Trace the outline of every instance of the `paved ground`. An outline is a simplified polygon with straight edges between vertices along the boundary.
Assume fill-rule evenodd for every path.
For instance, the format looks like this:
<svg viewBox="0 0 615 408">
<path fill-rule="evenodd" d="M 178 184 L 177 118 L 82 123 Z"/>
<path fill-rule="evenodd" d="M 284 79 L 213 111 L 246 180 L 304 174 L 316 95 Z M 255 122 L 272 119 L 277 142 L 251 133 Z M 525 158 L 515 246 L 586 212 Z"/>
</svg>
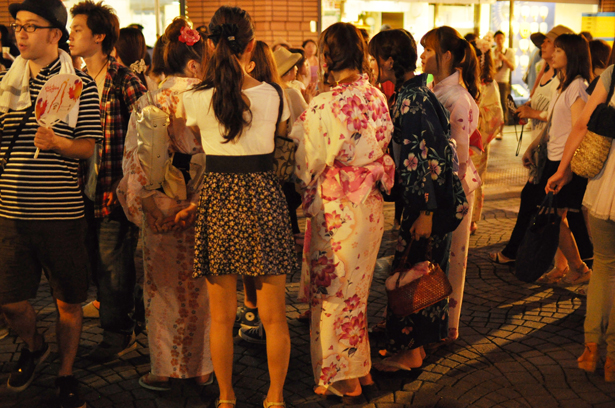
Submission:
<svg viewBox="0 0 615 408">
<path fill-rule="evenodd" d="M 478 232 L 472 238 L 459 341 L 452 345 L 435 350 L 428 356 L 422 369 L 403 374 L 385 375 L 374 373 L 376 385 L 365 389 L 366 401 L 362 406 L 379 408 L 424 407 L 452 408 L 461 407 L 615 407 L 615 384 L 605 384 L 600 367 L 595 374 L 588 374 L 576 368 L 576 358 L 582 351 L 582 327 L 586 301 L 567 289 L 521 283 L 515 279 L 510 268 L 492 264 L 488 259 L 488 252 L 501 248 L 514 224 L 520 190 L 525 180 L 525 173 L 514 153 L 515 148 L 514 133 L 510 127 L 504 141 L 493 141 L 485 208 Z M 142 334 L 138 339 L 140 348 L 117 361 L 99 366 L 78 357 L 76 373 L 90 407 L 200 407 L 209 405 L 217 395 L 217 386 L 200 389 L 189 381 L 173 381 L 173 391 L 165 394 L 146 391 L 138 385 L 138 377 L 149 370 L 147 340 Z M 292 354 L 286 389 L 288 406 L 306 408 L 335 406 L 340 401 L 321 399 L 313 394 L 307 327 L 293 319 L 308 306 L 295 302 L 298 276 L 291 276 L 287 285 L 289 322 L 292 339 Z M 267 389 L 266 355 L 264 347 L 256 347 L 237 340 L 235 344 L 235 378 L 239 407 L 258 407 Z M 5 384 L 0 386 L 0 407 L 55 407 L 53 385 L 57 362 L 55 353 L 37 376 L 29 389 L 18 395 L 8 394 Z M 34 305 L 39 314 L 39 324 L 55 351 L 55 311 L 47 285 L 43 284 Z M 20 343 L 13 335 L 0 341 L 0 384 L 4 384 L 15 361 Z M 383 288 L 384 274 L 376 273 L 369 307 L 370 325 L 380 322 L 386 299 Z M 96 320 L 86 320 L 79 355 L 85 354 L 102 338 Z M 392 209 L 387 208 L 387 230 L 382 243 L 381 258 L 390 255 L 395 237 L 392 227 Z M 383 339 L 372 335 L 375 360 Z"/>
</svg>

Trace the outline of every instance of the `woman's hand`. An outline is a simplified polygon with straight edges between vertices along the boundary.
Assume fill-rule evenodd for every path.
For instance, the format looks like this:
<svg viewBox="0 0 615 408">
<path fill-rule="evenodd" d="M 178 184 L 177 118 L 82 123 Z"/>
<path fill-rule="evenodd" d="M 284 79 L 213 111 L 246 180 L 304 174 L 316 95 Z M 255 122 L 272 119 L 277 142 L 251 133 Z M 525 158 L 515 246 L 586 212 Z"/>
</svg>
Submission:
<svg viewBox="0 0 615 408">
<path fill-rule="evenodd" d="M 519 118 L 526 118 L 537 119 L 536 115 L 539 115 L 539 111 L 537 111 L 531 108 L 527 105 L 522 105 L 514 112 L 518 114 Z"/>
<path fill-rule="evenodd" d="M 416 241 L 422 238 L 428 238 L 431 236 L 432 228 L 432 222 L 433 212 L 429 212 L 429 216 L 423 211 L 421 211 L 420 215 L 415 221 L 410 229 L 410 233 L 414 241 Z"/>
<path fill-rule="evenodd" d="M 142 198 L 142 206 L 144 213 L 146 217 L 146 221 L 149 227 L 156 233 L 162 233 L 166 232 L 170 230 L 172 226 L 172 221 L 167 218 L 165 219 L 164 215 L 160 209 L 157 206 L 152 195 L 148 197 Z"/>
<path fill-rule="evenodd" d="M 173 228 L 175 230 L 186 229 L 193 225 L 196 217 L 197 208 L 196 204 L 192 203 L 189 206 L 179 211 L 175 216 L 175 221 L 174 219 L 175 224 Z"/>
<path fill-rule="evenodd" d="M 316 83 L 312 82 L 311 83 L 307 85 L 306 89 L 302 90 L 302 93 L 307 104 L 309 104 L 313 98 L 317 93 L 316 87 Z"/>
<path fill-rule="evenodd" d="M 524 167 L 526 168 L 530 168 L 530 167 L 535 165 L 534 161 L 533 160 L 533 151 L 532 151 L 528 148 L 525 152 L 522 158 L 522 162 Z"/>
<path fill-rule="evenodd" d="M 552 192 L 556 195 L 562 188 L 562 187 L 569 183 L 572 178 L 572 172 L 569 166 L 562 171 L 560 169 L 552 176 L 548 180 L 545 189 L 546 193 Z"/>
<path fill-rule="evenodd" d="M 536 140 L 530 144 L 526 150 L 522 158 L 522 162 L 524 167 L 529 168 L 532 166 L 535 166 L 533 154 L 535 149 L 537 148 L 538 144 L 537 140 Z"/>
</svg>

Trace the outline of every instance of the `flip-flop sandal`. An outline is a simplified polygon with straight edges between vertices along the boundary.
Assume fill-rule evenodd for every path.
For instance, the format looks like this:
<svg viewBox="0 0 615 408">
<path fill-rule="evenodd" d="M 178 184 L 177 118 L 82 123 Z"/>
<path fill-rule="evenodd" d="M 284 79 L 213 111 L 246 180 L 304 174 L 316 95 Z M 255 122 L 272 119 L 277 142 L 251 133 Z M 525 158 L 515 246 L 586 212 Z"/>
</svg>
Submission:
<svg viewBox="0 0 615 408">
<path fill-rule="evenodd" d="M 536 280 L 537 283 L 550 284 L 556 284 L 561 280 L 567 275 L 569 271 L 568 265 L 564 270 L 558 269 L 560 268 L 555 267 L 550 271 L 546 273 Z"/>
<path fill-rule="evenodd" d="M 515 261 L 514 259 L 510 259 L 503 256 L 501 252 L 496 252 L 498 253 L 489 253 L 489 259 L 493 262 L 495 263 L 504 265 L 514 263 Z"/>
<path fill-rule="evenodd" d="M 138 382 L 140 386 L 149 390 L 163 392 L 171 390 L 171 386 L 169 380 L 165 381 L 150 381 L 152 382 L 147 381 L 147 377 L 148 377 L 150 373 L 148 373 L 139 378 Z"/>
<path fill-rule="evenodd" d="M 325 399 L 337 398 L 341 398 L 343 403 L 346 405 L 356 405 L 361 404 L 367 402 L 363 394 L 355 395 L 357 396 L 346 395 L 341 392 L 334 387 L 333 384 L 326 386 L 318 386 L 314 388 L 314 392 L 321 397 Z M 316 388 L 321 387 L 325 389 L 324 394 L 316 393 Z"/>
</svg>

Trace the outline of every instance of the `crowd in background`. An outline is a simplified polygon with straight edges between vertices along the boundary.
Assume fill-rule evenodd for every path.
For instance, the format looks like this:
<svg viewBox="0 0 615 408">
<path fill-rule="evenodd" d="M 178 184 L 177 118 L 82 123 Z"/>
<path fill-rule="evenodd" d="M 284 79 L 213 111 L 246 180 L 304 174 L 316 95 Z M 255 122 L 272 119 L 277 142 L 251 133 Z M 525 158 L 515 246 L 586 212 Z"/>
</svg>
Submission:
<svg viewBox="0 0 615 408">
<path fill-rule="evenodd" d="M 3 130 L 25 118 L 24 143 L 15 148 L 2 138 L 3 159 L 11 158 L 0 180 L 21 179 L 14 168 L 16 153 L 29 154 L 40 147 L 41 159 L 22 162 L 35 172 L 41 164 L 68 168 L 64 175 L 30 176 L 35 184 L 51 180 L 74 194 L 59 203 L 47 195 L 37 207 L 17 183 L 6 188 L 17 191 L 17 202 L 0 201 L 0 233 L 22 238 L 20 226 L 61 225 L 73 239 L 75 264 L 61 267 L 51 256 L 36 254 L 48 241 L 34 243 L 32 253 L 6 246 L 0 247 L 0 303 L 9 326 L 26 342 L 7 386 L 17 392 L 26 389 L 50 351 L 43 335 L 36 331 L 35 313 L 27 300 L 35 296 L 42 268 L 50 281 L 59 310 L 58 337 L 61 365 L 57 383 L 62 407 L 85 407 L 72 371 L 83 317 L 100 319 L 104 339 L 85 357 L 96 362 L 110 361 L 137 348 L 136 334 L 147 332 L 151 370 L 138 381 L 145 389 L 170 391 L 170 378 L 191 379 L 206 387 L 216 379 L 221 393 L 215 405 L 226 408 L 237 404 L 233 388 L 233 327 L 238 326 L 241 339 L 267 346 L 270 385 L 264 407 L 284 406 L 283 390 L 291 352 L 285 305 L 286 276 L 301 268 L 299 298 L 310 306 L 300 318 L 310 325 L 310 345 L 316 395 L 340 397 L 346 403 L 362 402 L 362 387 L 372 384 L 370 369 L 391 372 L 421 367 L 429 345 L 451 343 L 458 339 L 470 235 L 479 228 L 490 145 L 511 118 L 531 120 L 533 139 L 522 159 L 527 168 L 536 164 L 533 151 L 545 140 L 547 160 L 541 175 L 529 179 L 522 192 L 518 219 L 506 248 L 489 256 L 495 263 L 512 263 L 535 210 L 548 192 L 556 192 L 560 224 L 559 247 L 552 269 L 539 279 L 540 283 L 576 285 L 588 282 L 585 350 L 578 361 L 580 369 L 595 371 L 601 343 L 607 342 L 606 381 L 615 381 L 614 242 L 613 178 L 615 167 L 613 148 L 600 174 L 589 180 L 570 172 L 570 162 L 585 133 L 593 111 L 611 95 L 614 56 L 606 42 L 586 39 L 561 25 L 531 38 L 540 51 L 529 82 L 531 99 L 512 113 L 506 107 L 514 61 L 502 31 L 485 38 L 462 36 L 451 26 L 434 28 L 419 39 L 403 29 L 385 29 L 372 37 L 348 23 L 334 23 L 315 40 L 307 40 L 297 49 L 282 41 L 271 46 L 259 40 L 248 12 L 236 7 L 221 6 L 208 25 L 195 29 L 187 19 L 177 17 L 149 51 L 138 25 L 121 28 L 114 10 L 100 2 L 82 1 L 71 8 L 72 24 L 67 31 L 67 11 L 59 0 L 45 0 L 46 9 L 32 0 L 10 6 L 17 50 L 4 26 L 0 26 L 3 49 L 0 94 Z M 378 325 L 388 336 L 382 360 L 371 362 L 366 304 L 384 231 L 384 200 L 395 201 L 395 225 L 399 232 L 392 270 L 428 261 L 441 267 L 453 287 L 450 297 L 403 317 L 389 311 Z M 75 114 L 76 124 L 39 128 L 30 109 L 44 81 L 62 72 L 80 76 L 85 88 Z M 281 179 L 274 171 L 273 154 L 281 143 L 291 143 L 294 160 L 292 174 Z M 134 258 L 138 239 L 143 243 L 144 286 L 137 285 Z M 28 279 L 16 285 L 15 252 L 28 259 Z M 32 98 L 21 104 L 8 88 L 20 83 Z M 83 307 L 90 275 L 96 287 L 96 299 Z M 237 276 L 243 280 L 244 304 L 237 307 Z M 302 233 L 296 213 L 300 205 L 307 220 Z M 80 268 L 79 279 L 65 274 Z M 418 56 L 417 40 L 425 50 Z"/>
</svg>

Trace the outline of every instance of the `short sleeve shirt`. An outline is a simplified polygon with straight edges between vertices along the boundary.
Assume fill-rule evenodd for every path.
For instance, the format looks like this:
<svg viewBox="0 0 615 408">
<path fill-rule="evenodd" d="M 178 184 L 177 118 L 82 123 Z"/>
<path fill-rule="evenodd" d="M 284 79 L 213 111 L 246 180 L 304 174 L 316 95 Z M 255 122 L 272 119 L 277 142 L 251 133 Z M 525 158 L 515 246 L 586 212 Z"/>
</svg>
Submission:
<svg viewBox="0 0 615 408">
<path fill-rule="evenodd" d="M 78 180 L 78 170 L 79 160 L 65 157 L 53 151 L 41 151 L 37 159 L 34 159 L 35 152 L 34 137 L 39 127 L 33 111 L 17 138 L 8 163 L 0 178 L 0 217 L 27 220 L 60 220 L 77 219 L 84 216 L 84 204 Z M 52 127 L 56 135 L 70 139 L 91 138 L 97 140 L 102 139 L 99 99 L 95 82 L 83 72 L 75 72 L 83 80 L 83 89 L 80 99 L 78 120 L 74 129 L 62 120 Z M 25 114 L 26 110 L 16 111 L 11 110 L 0 117 L 0 128 L 4 132 L 0 148 L 0 157 L 4 157 L 16 129 Z M 60 64 L 59 59 L 40 71 L 36 77 L 30 79 L 30 97 L 34 105 L 41 89 L 48 79 L 60 73 Z M 5 73 L 0 73 L 0 81 L 4 77 Z"/>
<path fill-rule="evenodd" d="M 250 100 L 251 124 L 243 130 L 242 134 L 232 142 L 224 143 L 223 128 L 216 118 L 212 104 L 213 89 L 193 91 L 184 94 L 184 102 L 187 118 L 187 126 L 197 126 L 200 131 L 203 149 L 207 155 L 236 156 L 270 154 L 275 148 L 274 136 L 279 112 L 280 97 L 274 87 L 264 82 L 257 86 L 243 90 L 244 95 Z M 286 120 L 291 116 L 286 100 L 282 97 L 284 106 L 281 120 Z"/>
<path fill-rule="evenodd" d="M 613 74 L 613 70 L 615 65 L 610 65 L 605 71 L 604 70 L 600 76 L 602 82 L 608 94 L 608 91 L 611 85 L 612 76 Z"/>
<path fill-rule="evenodd" d="M 551 125 L 549 131 L 549 138 L 547 147 L 548 153 L 548 159 L 552 161 L 560 161 L 562 157 L 567 139 L 572 129 L 573 123 L 572 124 L 571 109 L 572 105 L 581 97 L 586 103 L 588 98 L 586 81 L 582 77 L 578 77 L 572 81 L 565 91 L 559 95 L 559 90 L 555 89 L 549 107 L 549 115 L 553 110 L 551 121 Z"/>
</svg>

